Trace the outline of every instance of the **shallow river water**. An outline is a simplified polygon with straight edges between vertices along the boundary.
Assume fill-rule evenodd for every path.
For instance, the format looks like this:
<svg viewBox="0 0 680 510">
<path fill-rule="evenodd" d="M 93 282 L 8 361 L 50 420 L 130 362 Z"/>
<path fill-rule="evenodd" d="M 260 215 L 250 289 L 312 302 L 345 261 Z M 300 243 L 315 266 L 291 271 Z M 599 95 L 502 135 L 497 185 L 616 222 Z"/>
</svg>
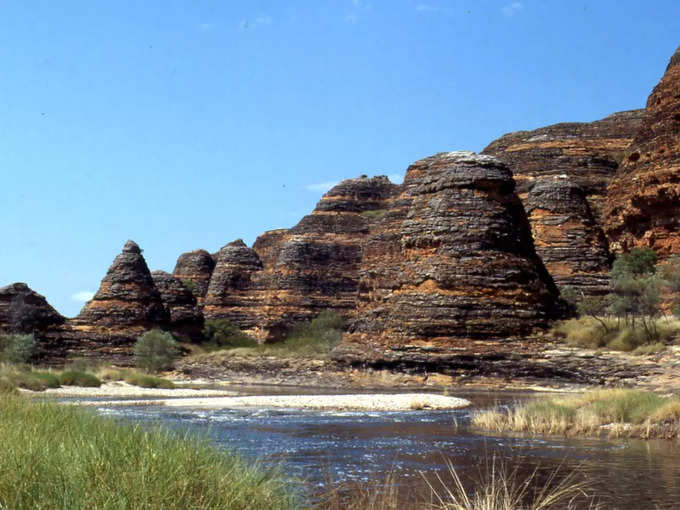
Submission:
<svg viewBox="0 0 680 510">
<path fill-rule="evenodd" d="M 432 480 L 437 471 L 445 477 L 447 459 L 463 477 L 475 477 L 486 459 L 495 457 L 519 468 L 520 474 L 527 475 L 538 467 L 540 476 L 557 468 L 563 473 L 576 469 L 590 481 L 593 491 L 599 495 L 604 509 L 631 509 L 680 508 L 680 448 L 676 442 L 608 439 L 537 438 L 519 435 L 486 435 L 470 430 L 467 425 L 471 411 L 497 404 L 509 404 L 529 396 L 518 394 L 477 392 L 454 394 L 469 399 L 473 404 L 470 408 L 452 411 L 360 412 L 324 412 L 305 410 L 260 409 L 214 410 L 150 406 L 138 407 L 99 407 L 100 413 L 137 421 L 158 422 L 179 429 L 208 435 L 219 446 L 233 450 L 248 458 L 260 458 L 266 462 L 283 463 L 286 474 L 306 480 L 310 487 L 322 485 L 330 479 L 335 483 L 346 481 L 384 480 L 392 472 L 407 499 L 426 488 L 423 476 Z"/>
</svg>

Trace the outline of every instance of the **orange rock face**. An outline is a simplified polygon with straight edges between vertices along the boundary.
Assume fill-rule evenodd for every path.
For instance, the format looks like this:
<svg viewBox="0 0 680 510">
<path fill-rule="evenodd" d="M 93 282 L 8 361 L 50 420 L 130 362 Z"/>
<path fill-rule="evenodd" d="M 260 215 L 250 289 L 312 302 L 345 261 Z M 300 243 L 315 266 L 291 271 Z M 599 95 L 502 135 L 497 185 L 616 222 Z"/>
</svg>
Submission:
<svg viewBox="0 0 680 510">
<path fill-rule="evenodd" d="M 673 56 L 660 82 L 654 89 L 648 99 L 641 128 L 627 150 L 622 164 L 608 191 L 605 213 L 605 231 L 614 252 L 627 251 L 634 247 L 652 247 L 663 258 L 671 254 L 680 254 L 680 238 L 678 234 L 680 223 L 680 122 L 680 47 Z"/>
</svg>

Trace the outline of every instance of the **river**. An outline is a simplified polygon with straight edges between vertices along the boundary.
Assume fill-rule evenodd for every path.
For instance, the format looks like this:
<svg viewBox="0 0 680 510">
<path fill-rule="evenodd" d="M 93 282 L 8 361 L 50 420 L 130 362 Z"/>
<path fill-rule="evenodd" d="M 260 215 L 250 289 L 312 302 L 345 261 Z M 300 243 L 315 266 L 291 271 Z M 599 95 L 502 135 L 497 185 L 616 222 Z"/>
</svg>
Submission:
<svg viewBox="0 0 680 510">
<path fill-rule="evenodd" d="M 265 409 L 213 410 L 152 406 L 107 407 L 103 400 L 99 413 L 147 423 L 162 423 L 176 429 L 208 435 L 218 446 L 235 451 L 248 458 L 258 458 L 267 463 L 283 463 L 286 475 L 306 480 L 309 487 L 318 487 L 331 480 L 335 483 L 358 481 L 383 480 L 392 472 L 406 501 L 413 498 L 426 489 L 424 477 L 433 480 L 436 473 L 447 478 L 447 462 L 451 463 L 462 477 L 476 478 L 481 468 L 493 458 L 519 469 L 519 476 L 526 476 L 538 468 L 539 478 L 556 469 L 565 474 L 573 469 L 582 472 L 606 509 L 633 509 L 680 508 L 680 448 L 676 442 L 659 440 L 545 438 L 520 435 L 488 435 L 469 429 L 469 416 L 474 410 L 495 405 L 508 405 L 530 397 L 526 394 L 495 392 L 463 392 L 454 394 L 472 401 L 471 408 L 451 411 L 359 412 L 324 412 L 295 409 Z"/>
</svg>

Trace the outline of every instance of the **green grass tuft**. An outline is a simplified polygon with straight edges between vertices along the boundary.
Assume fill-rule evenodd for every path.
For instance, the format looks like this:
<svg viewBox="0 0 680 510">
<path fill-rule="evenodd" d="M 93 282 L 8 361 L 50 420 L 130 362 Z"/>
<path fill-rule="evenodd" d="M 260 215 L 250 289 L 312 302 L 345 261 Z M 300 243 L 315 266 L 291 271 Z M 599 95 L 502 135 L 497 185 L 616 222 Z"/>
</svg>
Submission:
<svg viewBox="0 0 680 510">
<path fill-rule="evenodd" d="M 101 382 L 94 374 L 87 372 L 75 370 L 66 370 L 59 375 L 59 381 L 61 385 L 87 387 L 101 387 Z"/>
<path fill-rule="evenodd" d="M 219 451 L 204 440 L 181 436 L 161 428 L 150 429 L 105 418 L 80 408 L 45 402 L 37 402 L 14 396 L 0 396 L 0 435 L 3 439 L 3 446 L 0 450 L 0 508 L 25 509 L 44 508 L 95 509 L 131 508 L 158 509 L 290 509 L 298 507 L 292 486 L 283 480 L 278 471 L 265 469 L 256 463 L 246 462 L 237 456 Z"/>
</svg>

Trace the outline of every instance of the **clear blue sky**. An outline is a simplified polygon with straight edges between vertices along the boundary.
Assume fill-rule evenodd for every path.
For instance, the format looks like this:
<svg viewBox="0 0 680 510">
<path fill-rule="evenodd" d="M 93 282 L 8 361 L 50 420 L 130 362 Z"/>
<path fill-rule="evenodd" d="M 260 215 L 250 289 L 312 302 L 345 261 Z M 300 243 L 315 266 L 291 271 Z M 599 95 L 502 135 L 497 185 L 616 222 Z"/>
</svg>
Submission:
<svg viewBox="0 0 680 510">
<path fill-rule="evenodd" d="M 437 152 L 462 149 L 478 151 L 505 132 L 565 121 L 591 121 L 616 111 L 641 107 L 680 41 L 680 1 L 456 1 L 430 0 L 242 1 L 99 1 L 5 0 L 0 5 L 0 167 L 2 197 L 0 285 L 23 280 L 46 297 L 62 314 L 75 315 L 82 305 L 82 293 L 94 291 L 128 237 L 140 243 L 151 269 L 172 270 L 178 254 L 200 247 L 213 251 L 239 236 L 250 244 L 263 230 L 292 226 L 315 206 L 326 184 L 365 173 L 401 175 L 410 162 Z"/>
</svg>

